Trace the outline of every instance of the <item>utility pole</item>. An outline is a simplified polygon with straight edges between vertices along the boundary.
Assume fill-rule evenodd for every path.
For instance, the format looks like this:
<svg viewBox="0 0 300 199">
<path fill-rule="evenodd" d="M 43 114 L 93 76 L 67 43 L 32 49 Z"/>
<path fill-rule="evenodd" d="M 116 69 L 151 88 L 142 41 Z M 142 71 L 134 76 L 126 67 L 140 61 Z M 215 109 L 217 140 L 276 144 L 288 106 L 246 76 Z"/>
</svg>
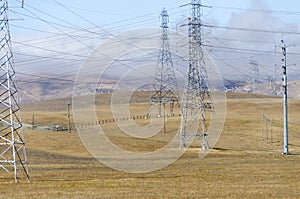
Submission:
<svg viewBox="0 0 300 199">
<path fill-rule="evenodd" d="M 164 121 L 164 133 L 166 133 L 166 112 L 165 111 L 166 105 L 167 104 L 163 103 L 164 111 L 164 117 L 163 115 L 164 119 L 163 117 Z"/>
<path fill-rule="evenodd" d="M 71 105 L 70 98 L 68 98 L 67 111 L 68 111 L 67 115 L 68 119 L 68 132 L 71 133 L 71 129 L 70 114 L 70 109 Z"/>
<path fill-rule="evenodd" d="M 286 61 L 287 53 L 287 47 L 283 39 L 281 40 L 282 46 L 281 44 L 282 53 L 283 57 L 282 58 L 283 79 L 283 108 L 284 126 L 284 145 L 283 154 L 287 155 L 289 154 L 288 139 L 288 98 L 288 93 L 287 88 L 288 90 L 287 77 L 287 59 Z"/>
<path fill-rule="evenodd" d="M 20 114 L 19 100 L 17 94 L 18 92 L 15 79 L 15 71 L 13 65 L 13 57 L 9 27 L 8 10 L 8 4 L 7 0 L 1 0 L 0 3 L 0 59 L 1 64 L 0 71 L 0 144 L 0 168 L 9 173 L 13 170 L 14 176 L 14 181 L 17 183 L 22 172 L 29 182 L 30 181 L 28 170 L 27 157 L 24 139 L 24 134 Z"/>
<path fill-rule="evenodd" d="M 180 142 L 181 148 L 187 147 L 188 137 L 202 137 L 202 150 L 205 150 L 209 149 L 208 142 L 207 123 L 206 114 L 208 109 L 212 113 L 214 110 L 213 104 L 209 89 L 207 71 L 206 64 L 204 60 L 204 56 L 202 38 L 202 7 L 201 0 L 192 0 L 190 4 L 191 8 L 191 15 L 188 19 L 188 31 L 189 41 L 188 45 L 189 49 L 189 55 L 188 66 L 184 91 L 183 95 L 182 106 L 182 112 L 180 134 Z M 199 128 L 200 125 L 201 132 L 198 132 Z"/>
<path fill-rule="evenodd" d="M 287 67 L 287 48 L 296 45 L 291 45 L 287 46 L 282 38 L 281 42 L 281 46 L 280 47 L 282 51 L 282 63 L 283 79 L 282 77 L 283 85 L 283 118 L 284 122 L 283 133 L 283 153 L 284 155 L 288 155 L 290 154 L 289 150 L 288 141 L 288 92 Z M 276 46 L 274 47 L 278 47 L 280 46 Z"/>
<path fill-rule="evenodd" d="M 35 118 L 34 113 L 33 111 L 32 118 L 32 130 L 34 130 L 35 126 Z"/>
<path fill-rule="evenodd" d="M 271 143 L 273 143 L 272 125 L 273 121 L 272 118 L 267 118 L 269 117 L 263 114 L 262 115 L 262 139 L 263 139 L 265 134 L 266 138 L 266 143 L 269 143 L 269 131 L 271 136 L 270 137 Z M 264 131 L 265 129 L 265 133 Z"/>
<path fill-rule="evenodd" d="M 165 109 L 167 103 L 169 104 L 170 114 L 171 118 L 174 115 L 173 110 L 175 102 L 179 105 L 178 87 L 177 83 L 171 54 L 170 50 L 169 31 L 168 33 L 169 24 L 168 26 L 169 20 L 169 16 L 166 9 L 164 7 L 160 15 L 161 17 L 161 39 L 162 43 L 159 55 L 159 62 L 156 68 L 154 81 L 153 86 L 154 90 L 152 95 L 150 99 L 150 106 L 148 116 L 150 119 L 153 106 L 155 103 L 158 107 L 158 117 L 162 117 L 162 114 L 165 114 L 165 110 L 163 112 L 162 109 L 163 107 Z M 164 118 L 164 128 L 165 126 L 165 120 Z M 163 117 L 165 118 L 165 115 Z"/>
</svg>

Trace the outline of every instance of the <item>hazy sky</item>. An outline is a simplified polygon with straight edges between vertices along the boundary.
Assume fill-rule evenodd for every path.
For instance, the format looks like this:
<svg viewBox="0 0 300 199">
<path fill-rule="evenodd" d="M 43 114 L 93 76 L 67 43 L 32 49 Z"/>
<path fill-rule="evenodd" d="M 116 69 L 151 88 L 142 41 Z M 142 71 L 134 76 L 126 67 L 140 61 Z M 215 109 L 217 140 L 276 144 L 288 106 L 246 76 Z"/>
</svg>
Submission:
<svg viewBox="0 0 300 199">
<path fill-rule="evenodd" d="M 107 1 L 101 0 L 87 0 L 83 1 L 65 0 L 57 0 L 61 5 L 57 4 L 54 0 L 25 0 L 25 8 L 46 19 L 52 19 L 48 16 L 43 15 L 39 10 L 43 11 L 58 18 L 74 23 L 80 26 L 87 27 L 91 26 L 86 21 L 81 19 L 62 7 L 65 6 L 79 15 L 100 26 L 107 27 L 114 26 L 114 22 L 118 24 L 121 20 L 128 20 L 128 24 L 132 23 L 132 18 L 141 17 L 141 21 L 146 16 L 152 17 L 154 22 L 157 15 L 163 7 L 166 7 L 171 16 L 171 22 L 176 23 L 178 18 L 186 14 L 186 7 L 178 8 L 182 5 L 189 3 L 189 0 L 150 0 L 152 1 L 130 0 L 126 1 L 120 0 L 111 0 Z M 212 8 L 204 10 L 205 14 L 205 18 L 211 19 L 220 24 L 226 24 L 229 22 L 232 12 L 239 12 L 242 10 L 226 9 L 221 7 L 234 8 L 243 8 L 266 9 L 281 11 L 300 12 L 300 1 L 296 0 L 253 0 L 203 0 L 202 4 L 210 6 L 217 6 Z M 31 19 L 25 16 L 19 16 L 15 13 L 10 13 L 12 18 L 24 18 L 24 21 L 20 22 L 11 22 L 14 23 L 21 24 L 28 27 L 36 27 L 44 29 L 52 29 L 48 24 L 41 23 L 34 19 Z M 285 21 L 293 23 L 300 23 L 297 15 L 285 14 L 279 16 Z M 29 14 L 27 11 L 16 7 L 20 6 L 20 0 L 9 0 L 13 11 Z M 139 26 L 154 26 L 153 21 L 151 24 L 146 20 L 144 24 L 140 23 Z M 13 34 L 19 35 L 22 30 L 17 28 Z"/>
<path fill-rule="evenodd" d="M 170 23 L 173 30 L 181 24 L 185 22 L 189 15 L 188 6 L 179 7 L 190 2 L 189 0 L 153 0 L 149 1 L 133 0 L 124 1 L 118 0 L 87 0 L 83 1 L 65 0 L 25 0 L 24 8 L 20 8 L 20 0 L 9 0 L 10 8 L 9 17 L 14 20 L 10 22 L 17 69 L 29 73 L 51 73 L 75 74 L 77 69 L 94 47 L 100 44 L 107 36 L 116 35 L 125 31 L 139 28 L 154 27 L 160 27 L 159 14 L 164 6 L 170 14 Z M 259 63 L 262 76 L 273 75 L 275 70 L 274 65 L 279 64 L 281 59 L 280 54 L 269 54 L 274 51 L 274 46 L 279 44 L 282 36 L 279 32 L 290 32 L 294 34 L 285 34 L 284 37 L 287 43 L 297 45 L 289 51 L 297 54 L 300 50 L 300 19 L 300 0 L 203 0 L 202 4 L 212 7 L 204 9 L 203 21 L 209 25 L 272 31 L 278 33 L 268 33 L 243 31 L 215 28 L 205 30 L 205 41 L 212 45 L 211 54 L 219 68 L 229 78 L 233 78 L 229 75 L 245 76 L 249 75 L 249 62 L 254 59 Z M 288 61 L 300 65 L 300 55 L 293 55 Z M 293 68 L 294 79 L 300 73 L 299 69 Z M 248 51 L 241 51 L 235 49 L 251 49 Z M 222 48 L 229 48 L 226 52 L 222 52 Z M 259 50 L 261 53 L 254 52 L 250 50 Z"/>
</svg>

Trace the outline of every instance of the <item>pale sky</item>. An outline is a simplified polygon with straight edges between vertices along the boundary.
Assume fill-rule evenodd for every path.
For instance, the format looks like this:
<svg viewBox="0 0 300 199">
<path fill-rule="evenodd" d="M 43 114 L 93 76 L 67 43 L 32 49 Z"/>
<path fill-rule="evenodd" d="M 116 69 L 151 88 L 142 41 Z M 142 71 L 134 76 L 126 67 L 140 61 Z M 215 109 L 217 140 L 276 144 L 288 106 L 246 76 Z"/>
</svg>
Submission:
<svg viewBox="0 0 300 199">
<path fill-rule="evenodd" d="M 174 29 L 189 16 L 188 7 L 180 7 L 181 5 L 188 4 L 190 0 L 127 0 L 87 0 L 83 1 L 65 0 L 25 0 L 25 8 L 20 8 L 22 0 L 9 0 L 10 10 L 9 15 L 11 19 L 10 24 L 15 55 L 16 69 L 30 73 L 56 73 L 61 70 L 67 74 L 73 74 L 93 48 L 100 44 L 106 36 L 115 35 L 128 30 L 151 27 L 160 27 L 159 15 L 163 7 L 167 9 L 170 16 L 171 27 Z M 218 47 L 241 48 L 272 52 L 275 45 L 280 44 L 281 36 L 280 32 L 294 32 L 285 36 L 285 40 L 289 43 L 297 45 L 291 51 L 297 54 L 300 50 L 300 24 L 300 0 L 203 0 L 202 4 L 213 7 L 204 9 L 203 21 L 209 25 L 272 31 L 279 32 L 269 34 L 253 32 L 237 31 L 218 29 L 206 30 L 211 31 L 206 38 L 211 45 Z M 258 54 L 247 52 L 234 51 L 223 53 L 213 50 L 212 55 L 225 75 L 234 75 L 248 76 L 249 61 L 254 58 L 261 66 L 260 72 L 265 75 L 274 70 L 274 64 L 280 64 L 280 55 Z M 288 60 L 300 66 L 300 55 L 295 55 Z M 295 67 L 294 78 L 300 74 L 300 70 Z"/>
<path fill-rule="evenodd" d="M 122 20 L 128 20 L 128 24 L 132 25 L 132 18 L 139 17 L 141 22 L 146 16 L 146 19 L 153 18 L 152 23 L 149 23 L 149 20 L 144 23 L 138 24 L 141 26 L 155 26 L 155 20 L 163 7 L 166 7 L 171 16 L 171 22 L 176 23 L 176 19 L 185 14 L 186 8 L 178 8 L 182 5 L 189 3 L 189 0 L 150 0 L 152 1 L 130 0 L 126 1 L 120 0 L 111 0 L 107 1 L 99 0 L 87 0 L 83 1 L 65 0 L 56 0 L 60 3 L 79 15 L 100 26 L 106 27 L 115 26 Z M 228 23 L 232 12 L 240 12 L 238 10 L 222 8 L 220 7 L 239 8 L 249 8 L 264 9 L 280 11 L 300 12 L 300 1 L 296 0 L 258 0 L 254 1 L 250 0 L 203 0 L 202 4 L 210 6 L 218 6 L 211 9 L 205 9 L 205 18 L 213 20 L 220 24 L 224 24 Z M 80 19 L 57 3 L 53 0 L 25 0 L 25 9 L 28 9 L 38 15 L 45 19 L 54 20 L 51 17 L 43 15 L 39 10 L 43 11 L 58 18 L 65 20 L 83 27 L 89 27 L 90 25 L 85 21 Z M 27 17 L 12 12 L 10 14 L 12 18 L 22 18 L 25 20 L 18 22 L 17 20 L 11 23 L 33 28 L 52 29 L 49 25 Z M 29 14 L 26 10 L 16 7 L 20 6 L 20 0 L 9 0 L 13 11 Z M 285 14 L 279 16 L 285 21 L 293 23 L 300 23 L 297 15 Z M 22 29 L 14 29 L 14 34 L 18 35 L 22 33 Z M 139 21 L 138 19 L 134 21 Z"/>
</svg>

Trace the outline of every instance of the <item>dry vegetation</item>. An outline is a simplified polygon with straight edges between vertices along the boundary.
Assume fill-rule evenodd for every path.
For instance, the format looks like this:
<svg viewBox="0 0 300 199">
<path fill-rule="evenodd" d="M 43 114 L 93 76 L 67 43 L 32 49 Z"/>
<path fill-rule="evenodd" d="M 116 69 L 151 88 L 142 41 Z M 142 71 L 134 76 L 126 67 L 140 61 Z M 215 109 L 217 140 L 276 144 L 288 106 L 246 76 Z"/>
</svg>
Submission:
<svg viewBox="0 0 300 199">
<path fill-rule="evenodd" d="M 224 129 L 216 146 L 206 158 L 198 159 L 198 150 L 196 145 L 170 166 L 161 170 L 145 174 L 130 174 L 116 171 L 105 166 L 93 158 L 85 149 L 74 131 L 70 134 L 66 132 L 34 131 L 25 129 L 31 179 L 31 183 L 23 182 L 17 184 L 13 183 L 13 179 L 1 172 L 0 183 L 2 190 L 0 198 L 138 198 L 300 198 L 300 184 L 299 180 L 300 160 L 300 100 L 290 100 L 290 149 L 293 155 L 287 156 L 281 155 L 282 147 L 282 99 L 240 94 L 229 94 L 227 98 L 227 114 Z M 161 133 L 148 140 L 134 139 L 124 135 L 115 124 L 106 124 L 101 126 L 107 131 L 114 142 L 129 150 L 149 151 L 161 147 L 175 134 L 179 124 L 179 118 L 168 119 L 167 126 L 167 134 Z M 48 124 L 53 123 L 67 125 L 66 109 L 67 99 L 24 105 L 22 114 L 24 123 L 30 123 L 32 112 L 35 112 L 36 124 Z M 273 119 L 272 129 L 273 143 L 267 143 L 265 134 L 262 135 L 262 113 Z M 97 97 L 97 112 L 99 118 L 112 116 L 106 114 L 110 108 L 107 102 L 109 95 Z M 132 112 L 140 113 L 148 110 L 148 104 L 141 101 L 133 100 L 137 105 L 131 107 Z M 147 93 L 142 93 L 136 99 L 146 98 Z M 138 121 L 142 126 L 144 121 Z"/>
</svg>

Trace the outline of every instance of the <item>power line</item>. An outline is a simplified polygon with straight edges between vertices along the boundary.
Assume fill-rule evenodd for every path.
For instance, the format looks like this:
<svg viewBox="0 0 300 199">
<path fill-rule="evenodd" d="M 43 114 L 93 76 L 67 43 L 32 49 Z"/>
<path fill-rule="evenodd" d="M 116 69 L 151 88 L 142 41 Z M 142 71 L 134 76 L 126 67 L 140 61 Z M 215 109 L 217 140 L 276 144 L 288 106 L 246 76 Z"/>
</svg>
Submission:
<svg viewBox="0 0 300 199">
<path fill-rule="evenodd" d="M 278 31 L 268 30 L 259 29 L 249 28 L 233 27 L 226 26 L 210 25 L 203 24 L 204 27 L 211 28 L 225 29 L 229 30 L 246 31 L 251 32 L 268 33 L 280 34 L 291 35 L 300 35 L 300 32 L 287 31 L 283 31 L 277 30 Z"/>
<path fill-rule="evenodd" d="M 229 63 L 225 60 L 223 59 L 218 55 L 212 52 L 212 54 L 215 54 L 213 55 L 219 58 L 219 61 L 221 61 L 228 66 L 232 68 L 236 71 L 237 71 L 242 74 L 248 77 L 249 75 L 247 71 L 243 71 L 239 68 Z"/>
<path fill-rule="evenodd" d="M 28 4 L 26 4 L 26 8 L 23 9 L 25 10 L 33 16 L 27 15 L 26 16 L 31 18 L 43 21 L 47 21 L 48 24 L 58 25 L 59 26 L 68 28 L 76 30 L 80 30 L 93 34 L 98 35 L 98 33 L 85 28 L 83 28 L 75 24 L 71 23 L 70 22 L 63 19 L 59 18 L 44 11 L 34 7 Z M 68 26 L 66 25 L 59 24 L 55 22 L 53 22 L 46 20 L 45 19 L 41 20 L 41 17 L 37 16 L 31 12 L 28 8 L 29 8 L 45 15 L 58 21 L 62 22 L 66 24 L 68 24 Z M 26 15 L 23 13 L 19 13 L 17 14 Z"/>
<path fill-rule="evenodd" d="M 291 11 L 277 10 L 263 9 L 259 9 L 243 8 L 233 7 L 219 6 L 213 5 L 210 7 L 215 8 L 221 9 L 234 10 L 239 10 L 251 12 L 257 12 L 270 14 L 287 15 L 300 15 L 300 11 Z"/>
<path fill-rule="evenodd" d="M 63 55 L 68 55 L 74 57 L 86 58 L 89 56 L 86 56 L 79 54 L 65 52 L 54 50 L 44 48 L 37 46 L 35 46 L 21 42 L 15 41 L 15 43 L 20 44 L 24 46 L 33 48 L 49 52 L 51 52 Z"/>
<path fill-rule="evenodd" d="M 37 32 L 45 33 L 50 34 L 54 36 L 64 36 L 66 35 L 61 33 L 55 32 L 54 32 L 38 29 L 27 27 L 17 25 L 13 25 L 13 24 L 10 26 L 26 30 L 29 30 Z M 73 35 L 75 36 L 82 39 L 99 39 L 103 38 L 101 39 L 107 38 L 103 35 L 104 36 L 100 36 L 102 35 L 100 34 L 96 36 L 85 35 L 81 35 L 77 34 L 78 35 Z M 39 39 L 31 39 L 33 40 L 23 41 L 24 42 L 36 41 Z M 41 38 L 44 40 L 48 38 L 49 38 L 51 37 L 47 37 L 45 38 Z M 77 31 L 73 31 L 77 33 L 78 33 L 78 29 Z M 69 34 L 71 34 L 70 32 Z"/>
<path fill-rule="evenodd" d="M 121 23 L 132 22 L 128 24 L 137 25 L 144 22 L 151 21 L 152 21 L 152 18 L 147 18 L 152 16 L 157 13 L 157 12 L 152 14 L 152 13 L 144 15 L 145 16 L 136 17 L 128 19 L 121 20 L 120 23 L 122 26 L 118 26 L 114 25 L 113 29 L 114 28 L 121 28 L 126 27 L 126 24 L 121 24 Z M 230 52 L 239 51 L 241 51 L 237 53 L 251 52 L 259 54 L 270 54 L 275 52 L 261 50 L 261 51 L 254 49 L 239 48 L 229 47 L 215 46 L 215 50 L 222 49 L 230 51 Z M 82 31 L 88 34 L 90 34 L 86 36 L 88 37 L 92 35 L 99 35 L 99 31 L 87 31 L 86 32 L 87 28 L 83 28 L 68 22 L 68 25 L 67 27 L 72 28 L 72 26 L 75 31 L 74 32 L 78 31 Z M 82 37 L 73 34 L 67 31 L 68 36 L 64 33 L 58 31 L 57 35 L 64 36 L 71 38 L 68 35 L 72 35 L 70 36 L 75 37 L 78 39 L 82 40 Z M 79 17 L 84 20 L 82 17 L 75 12 L 70 9 L 66 6 L 62 4 L 57 1 L 53 1 L 62 5 L 67 8 L 71 12 Z M 97 28 L 99 28 L 104 31 L 106 31 L 102 28 L 93 23 L 88 20 L 85 20 L 86 21 L 93 25 L 93 27 L 97 26 Z M 67 60 L 72 61 L 72 59 L 70 58 L 58 58 L 58 60 L 67 61 Z M 39 47 L 42 48 L 46 51 L 53 51 L 50 49 L 48 50 L 44 47 Z M 46 56 L 43 56 L 48 60 L 51 59 L 51 55 L 46 58 Z M 79 62 L 84 60 L 77 59 L 79 60 L 74 59 L 74 61 L 78 61 Z M 103 25 L 109 27 L 112 23 L 109 24 Z M 68 54 L 69 54 L 71 57 L 73 53 L 66 52 Z M 66 53 L 62 51 L 61 55 L 65 54 Z M 35 12 L 39 12 L 35 7 Z M 38 17 L 34 17 L 39 20 L 42 21 Z M 115 34 L 109 33 L 107 34 L 109 35 L 113 35 Z M 67 23 L 64 22 L 60 20 L 60 21 L 67 25 Z M 54 19 L 52 15 L 48 16 L 53 18 Z M 113 60 L 116 61 L 120 62 L 120 60 Z M 134 20 L 139 19 L 138 22 Z M 39 57 L 43 60 L 45 58 Z M 60 27 L 63 27 L 61 23 Z M 32 48 L 34 48 L 34 45 L 32 45 Z M 294 54 L 298 56 L 300 54 Z M 55 20 L 59 20 L 58 18 Z M 58 42 L 61 40 L 57 40 Z M 122 41 L 118 41 L 116 42 L 120 42 Z M 57 56 L 55 56 L 56 60 Z M 34 9 L 29 8 L 32 10 Z M 61 53 L 56 52 L 59 54 Z M 109 43 L 106 44 L 109 45 Z M 221 57 L 220 60 L 222 59 Z"/>
</svg>

